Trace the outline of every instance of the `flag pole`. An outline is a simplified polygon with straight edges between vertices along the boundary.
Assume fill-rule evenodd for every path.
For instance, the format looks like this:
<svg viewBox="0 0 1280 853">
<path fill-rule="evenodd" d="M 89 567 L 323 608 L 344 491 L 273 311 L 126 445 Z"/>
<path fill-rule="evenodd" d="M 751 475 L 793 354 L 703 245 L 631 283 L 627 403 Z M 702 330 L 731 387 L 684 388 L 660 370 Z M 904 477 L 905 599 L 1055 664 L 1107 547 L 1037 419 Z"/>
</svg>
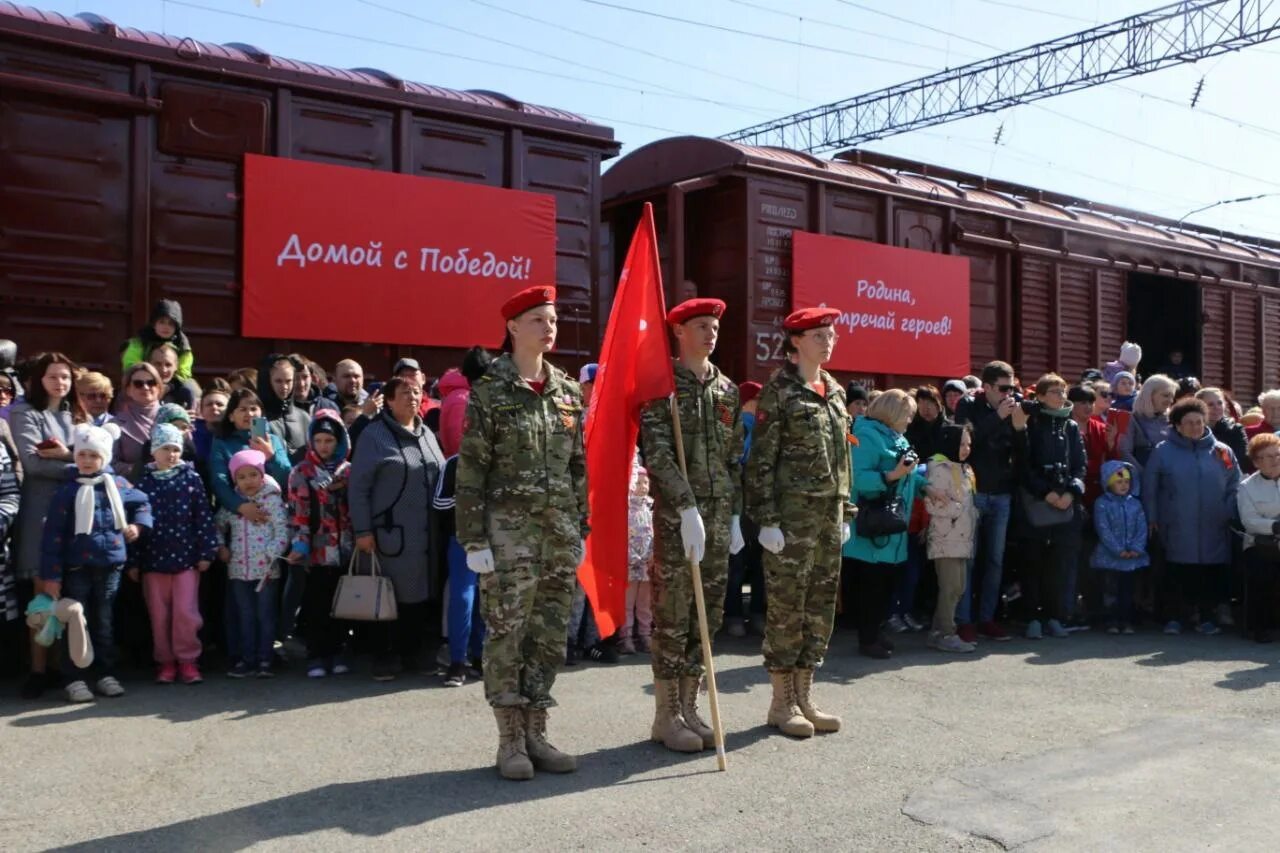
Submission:
<svg viewBox="0 0 1280 853">
<path fill-rule="evenodd" d="M 697 560 L 690 558 L 689 564 L 694 592 L 704 666 L 706 671 L 709 702 L 719 771 L 727 771 L 727 764 L 723 729 L 720 718 L 718 692 L 716 682 L 700 566 Z M 677 459 L 683 477 L 689 482 L 683 444 L 681 423 L 676 397 L 673 393 L 669 400 Z"/>
</svg>

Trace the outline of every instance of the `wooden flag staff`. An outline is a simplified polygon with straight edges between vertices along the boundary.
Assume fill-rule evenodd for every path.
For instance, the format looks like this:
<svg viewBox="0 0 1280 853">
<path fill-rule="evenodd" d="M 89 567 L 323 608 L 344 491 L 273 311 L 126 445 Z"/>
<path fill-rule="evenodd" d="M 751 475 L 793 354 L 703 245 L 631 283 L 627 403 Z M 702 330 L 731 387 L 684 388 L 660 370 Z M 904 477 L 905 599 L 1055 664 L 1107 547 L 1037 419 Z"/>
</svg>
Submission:
<svg viewBox="0 0 1280 853">
<path fill-rule="evenodd" d="M 719 771 L 727 771 L 727 764 L 723 731 L 719 710 L 718 692 L 716 682 L 700 566 L 697 560 L 690 558 L 689 563 L 698 619 L 703 661 L 706 672 L 710 711 Z M 673 393 L 670 399 L 674 441 L 678 463 L 683 477 L 688 482 L 687 468 L 683 444 L 681 423 L 676 397 Z"/>
</svg>

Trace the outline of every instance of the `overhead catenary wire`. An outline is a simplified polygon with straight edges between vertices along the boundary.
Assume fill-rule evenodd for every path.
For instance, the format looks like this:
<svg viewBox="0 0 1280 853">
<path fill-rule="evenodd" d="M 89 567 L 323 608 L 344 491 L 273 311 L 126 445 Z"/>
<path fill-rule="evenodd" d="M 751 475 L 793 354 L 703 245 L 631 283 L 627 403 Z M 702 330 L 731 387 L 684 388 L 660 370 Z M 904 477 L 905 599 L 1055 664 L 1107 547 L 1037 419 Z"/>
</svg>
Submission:
<svg viewBox="0 0 1280 853">
<path fill-rule="evenodd" d="M 329 29 L 203 5 L 185 0 L 165 0 L 169 4 L 235 18 L 360 42 L 372 44 L 497 68 L 503 68 L 583 84 L 654 97 L 703 102 L 741 111 L 742 106 L 674 93 L 643 89 L 606 81 L 589 79 L 579 75 L 558 72 L 451 52 L 426 48 L 421 46 Z"/>
<path fill-rule="evenodd" d="M 355 0 L 360 4 L 436 27 L 525 52 L 541 57 L 644 86 L 648 86 L 661 92 L 681 95 L 692 100 L 740 109 L 744 111 L 771 114 L 768 110 L 752 105 L 736 104 L 698 95 L 616 72 L 610 69 L 577 61 L 561 55 L 463 28 L 370 0 Z"/>
<path fill-rule="evenodd" d="M 723 25 L 665 14 L 646 9 L 635 8 L 602 0 L 579 0 L 579 2 L 629 13 L 738 35 L 776 43 L 799 47 L 920 70 L 934 70 L 931 66 L 837 48 L 825 45 L 811 43 L 768 34 L 739 29 Z"/>
<path fill-rule="evenodd" d="M 852 27 L 831 21 L 799 14 L 793 11 L 777 9 L 748 0 L 727 0 L 731 3 L 783 17 L 791 18 L 808 23 L 816 24 L 845 32 L 869 36 L 885 41 L 902 44 L 921 49 L 945 53 L 946 49 L 924 43 L 902 38 L 879 32 Z"/>
<path fill-rule="evenodd" d="M 671 64 L 690 69 L 756 89 L 803 102 L 808 100 L 797 97 L 794 93 L 778 89 L 744 78 L 732 75 L 704 66 L 691 63 L 685 60 L 606 38 L 602 36 L 538 17 L 483 0 L 468 0 L 477 5 L 492 9 L 523 19 L 576 35 L 584 38 Z"/>
</svg>

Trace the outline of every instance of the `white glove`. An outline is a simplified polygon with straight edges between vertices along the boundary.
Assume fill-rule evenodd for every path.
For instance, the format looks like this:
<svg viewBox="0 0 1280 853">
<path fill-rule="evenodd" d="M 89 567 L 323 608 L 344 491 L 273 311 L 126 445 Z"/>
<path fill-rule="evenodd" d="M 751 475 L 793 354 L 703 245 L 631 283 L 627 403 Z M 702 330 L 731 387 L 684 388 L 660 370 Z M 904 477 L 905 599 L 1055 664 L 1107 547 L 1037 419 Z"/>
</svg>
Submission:
<svg viewBox="0 0 1280 853">
<path fill-rule="evenodd" d="M 776 527 L 762 527 L 758 536 L 758 540 L 762 547 L 772 553 L 777 554 L 781 553 L 785 546 L 785 540 L 781 528 Z"/>
<path fill-rule="evenodd" d="M 491 548 L 486 548 L 479 550 L 466 553 L 466 564 L 468 569 L 478 574 L 485 574 L 493 572 L 495 568 L 493 554 Z"/>
<path fill-rule="evenodd" d="M 740 516 L 736 515 L 732 515 L 730 521 L 730 538 L 729 551 L 731 555 L 736 555 L 746 546 L 741 527 Z"/>
<path fill-rule="evenodd" d="M 681 535 L 685 556 L 689 559 L 700 564 L 704 558 L 706 537 L 704 524 L 696 507 L 691 507 L 681 511 Z"/>
<path fill-rule="evenodd" d="M 852 535 L 852 531 L 849 522 L 842 522 L 841 527 L 841 543 L 842 545 L 848 542 Z"/>
</svg>

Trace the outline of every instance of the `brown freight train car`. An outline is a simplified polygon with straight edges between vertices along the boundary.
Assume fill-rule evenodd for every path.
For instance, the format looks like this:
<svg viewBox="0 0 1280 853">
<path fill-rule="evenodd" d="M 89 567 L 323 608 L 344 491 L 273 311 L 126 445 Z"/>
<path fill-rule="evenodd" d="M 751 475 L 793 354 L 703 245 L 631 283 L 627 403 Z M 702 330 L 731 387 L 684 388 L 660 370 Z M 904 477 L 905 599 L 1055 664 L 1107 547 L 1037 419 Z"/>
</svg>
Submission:
<svg viewBox="0 0 1280 853">
<path fill-rule="evenodd" d="M 1231 388 L 1244 399 L 1280 382 L 1280 243 L 1213 232 L 1143 214 L 882 155 L 853 151 L 834 161 L 786 150 L 750 147 L 712 139 L 681 137 L 654 142 L 621 158 L 604 174 L 604 219 L 616 269 L 643 201 L 655 204 L 670 300 L 692 292 L 725 299 L 732 307 L 724 325 L 721 360 L 732 377 L 762 380 L 778 365 L 777 334 L 790 305 L 791 233 L 797 229 L 897 246 L 967 256 L 970 262 L 971 363 L 975 369 L 994 357 L 1011 361 L 1028 381 L 1053 368 L 1069 377 L 1114 359 L 1125 337 L 1144 345 L 1144 373 L 1160 368 L 1169 349 L 1180 348 L 1203 381 Z M 864 377 L 880 385 L 902 386 L 925 377 L 878 374 Z M 843 339 L 841 347 L 858 346 L 856 333 Z M 601 299 L 612 275 L 605 264 Z"/>
<path fill-rule="evenodd" d="M 243 156 L 254 153 L 534 191 L 556 197 L 557 275 L 563 309 L 560 348 L 567 361 L 586 361 L 600 338 L 596 294 L 601 160 L 618 153 L 612 131 L 564 111 L 530 105 L 493 93 L 456 91 L 405 81 L 373 69 L 343 70 L 277 57 L 247 45 L 215 45 L 121 27 L 92 14 L 66 17 L 0 1 L 0 337 L 15 338 L 25 352 L 56 348 L 117 375 L 120 345 L 144 322 L 157 298 L 180 299 L 197 358 L 197 373 L 206 376 L 257 363 L 268 350 L 302 350 L 330 368 L 342 356 L 355 356 L 373 373 L 385 373 L 399 356 L 415 355 L 433 376 L 456 362 L 457 352 L 430 347 L 431 329 L 442 317 L 422 316 L 423 347 L 307 342 L 304 328 L 294 340 L 253 340 L 240 337 L 241 204 Z M 336 312 L 361 295 L 354 292 L 327 296 Z"/>
</svg>

